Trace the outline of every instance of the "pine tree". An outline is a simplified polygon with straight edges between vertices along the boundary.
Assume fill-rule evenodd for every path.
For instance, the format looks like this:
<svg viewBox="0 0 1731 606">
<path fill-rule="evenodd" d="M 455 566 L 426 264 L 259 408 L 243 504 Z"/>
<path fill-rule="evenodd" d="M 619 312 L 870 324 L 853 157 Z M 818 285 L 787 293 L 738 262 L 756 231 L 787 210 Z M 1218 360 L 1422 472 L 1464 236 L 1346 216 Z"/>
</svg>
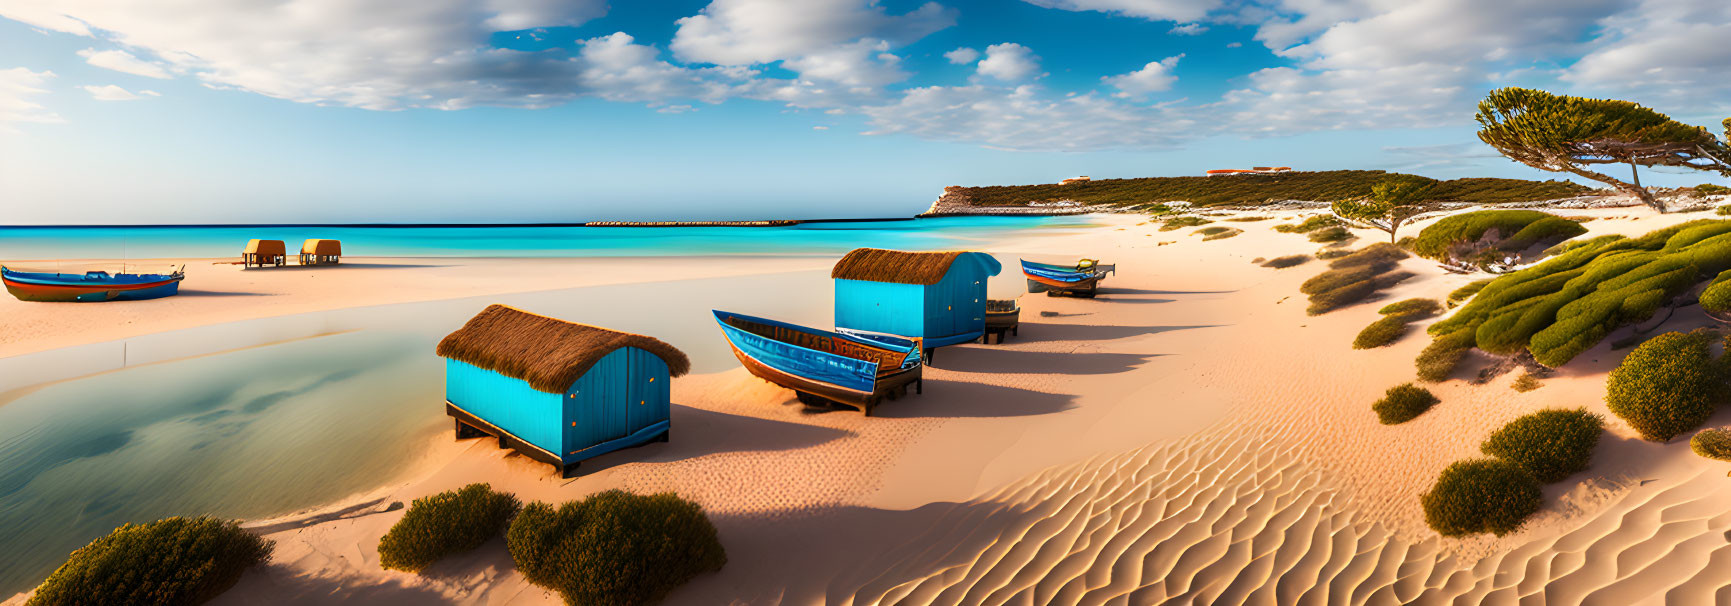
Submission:
<svg viewBox="0 0 1731 606">
<path fill-rule="evenodd" d="M 1391 243 L 1396 241 L 1396 234 L 1402 224 L 1432 208 L 1425 201 L 1435 186 L 1436 181 L 1419 177 L 1403 176 L 1386 179 L 1372 186 L 1371 196 L 1363 199 L 1353 199 L 1337 201 L 1331 207 L 1332 214 L 1348 223 L 1385 231 L 1389 234 Z"/>
</svg>

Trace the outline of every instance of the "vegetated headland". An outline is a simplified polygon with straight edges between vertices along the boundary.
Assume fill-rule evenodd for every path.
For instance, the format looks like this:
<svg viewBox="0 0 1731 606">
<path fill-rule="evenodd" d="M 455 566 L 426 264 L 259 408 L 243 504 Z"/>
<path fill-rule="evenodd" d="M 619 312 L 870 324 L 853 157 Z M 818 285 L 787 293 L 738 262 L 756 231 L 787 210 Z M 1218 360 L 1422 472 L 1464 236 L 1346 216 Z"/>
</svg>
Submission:
<svg viewBox="0 0 1731 606">
<path fill-rule="evenodd" d="M 1539 181 L 1495 178 L 1466 178 L 1441 181 L 1379 170 L 1339 170 L 1329 171 L 1090 180 L 1051 184 L 970 187 L 952 186 L 922 216 L 989 214 L 1068 214 L 1096 212 L 1161 210 L 1162 205 L 1177 203 L 1206 207 L 1247 207 L 1299 202 L 1326 203 L 1330 201 L 1368 197 L 1377 184 L 1396 177 L 1408 177 L 1434 183 L 1424 201 L 1441 203 L 1486 204 L 1553 201 L 1585 197 L 1611 197 L 1613 193 L 1562 180 Z"/>
</svg>

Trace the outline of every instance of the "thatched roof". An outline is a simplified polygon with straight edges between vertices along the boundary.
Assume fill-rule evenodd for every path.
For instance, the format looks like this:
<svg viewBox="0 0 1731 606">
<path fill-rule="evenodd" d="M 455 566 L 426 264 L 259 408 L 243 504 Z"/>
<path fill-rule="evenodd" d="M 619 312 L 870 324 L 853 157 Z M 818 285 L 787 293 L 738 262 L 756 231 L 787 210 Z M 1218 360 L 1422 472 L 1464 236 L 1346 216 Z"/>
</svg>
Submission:
<svg viewBox="0 0 1731 606">
<path fill-rule="evenodd" d="M 988 275 L 996 275 L 1000 269 L 998 263 L 987 254 L 954 251 L 944 252 L 912 252 L 867 248 L 860 248 L 849 252 L 833 268 L 831 278 L 922 285 L 932 285 L 942 280 L 958 258 L 978 259 L 986 266 Z"/>
<path fill-rule="evenodd" d="M 249 254 L 272 255 L 285 255 L 285 245 L 283 241 L 279 240 L 267 240 L 253 239 L 249 241 L 247 246 L 243 252 Z"/>
<path fill-rule="evenodd" d="M 322 256 L 341 256 L 341 244 L 339 240 L 327 239 L 307 239 L 303 244 L 300 254 L 314 254 Z"/>
<path fill-rule="evenodd" d="M 563 393 L 598 361 L 613 351 L 623 347 L 634 347 L 648 351 L 666 362 L 673 376 L 685 375 L 690 369 L 690 361 L 684 353 L 659 339 L 560 320 L 523 311 L 509 306 L 493 304 L 471 319 L 460 329 L 446 336 L 437 346 L 437 354 L 528 382 L 534 389 L 551 393 Z"/>
</svg>

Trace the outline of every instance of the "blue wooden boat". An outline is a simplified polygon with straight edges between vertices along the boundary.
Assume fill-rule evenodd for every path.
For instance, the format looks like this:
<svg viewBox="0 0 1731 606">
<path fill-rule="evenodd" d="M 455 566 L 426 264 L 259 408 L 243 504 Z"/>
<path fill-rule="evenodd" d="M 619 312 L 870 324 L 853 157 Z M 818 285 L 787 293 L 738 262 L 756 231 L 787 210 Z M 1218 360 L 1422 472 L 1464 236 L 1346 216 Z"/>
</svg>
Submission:
<svg viewBox="0 0 1731 606">
<path fill-rule="evenodd" d="M 105 271 L 89 271 L 82 273 L 19 272 L 0 266 L 0 280 L 11 294 L 20 300 L 44 302 L 90 302 L 152 299 L 175 295 L 184 276 L 183 268 L 164 274 L 109 273 Z"/>
<path fill-rule="evenodd" d="M 922 358 L 919 340 L 855 330 L 833 332 L 716 310 L 715 318 L 736 356 L 749 372 L 772 383 L 795 391 L 801 401 L 809 405 L 841 404 L 858 408 L 869 417 L 879 401 L 905 395 L 909 384 L 915 385 L 916 393 L 921 391 Z"/>
<path fill-rule="evenodd" d="M 1099 281 L 1108 273 L 1115 273 L 1115 265 L 1100 265 L 1091 260 L 1086 260 L 1070 266 L 1040 263 L 1022 260 L 1023 271 L 1028 283 L 1029 292 L 1046 292 L 1050 294 L 1076 294 L 1090 298 L 1096 294 Z"/>
</svg>

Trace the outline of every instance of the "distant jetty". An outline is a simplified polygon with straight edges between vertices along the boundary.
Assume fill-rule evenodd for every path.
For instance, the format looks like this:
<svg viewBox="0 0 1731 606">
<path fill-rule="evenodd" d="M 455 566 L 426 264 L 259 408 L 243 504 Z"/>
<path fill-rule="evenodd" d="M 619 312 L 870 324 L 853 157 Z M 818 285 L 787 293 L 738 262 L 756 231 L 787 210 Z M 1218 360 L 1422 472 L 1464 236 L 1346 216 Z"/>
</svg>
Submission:
<svg viewBox="0 0 1731 606">
<path fill-rule="evenodd" d="M 807 221 L 797 220 L 749 220 L 745 221 L 595 221 L 583 223 L 584 227 L 771 227 L 796 225 Z"/>
</svg>

